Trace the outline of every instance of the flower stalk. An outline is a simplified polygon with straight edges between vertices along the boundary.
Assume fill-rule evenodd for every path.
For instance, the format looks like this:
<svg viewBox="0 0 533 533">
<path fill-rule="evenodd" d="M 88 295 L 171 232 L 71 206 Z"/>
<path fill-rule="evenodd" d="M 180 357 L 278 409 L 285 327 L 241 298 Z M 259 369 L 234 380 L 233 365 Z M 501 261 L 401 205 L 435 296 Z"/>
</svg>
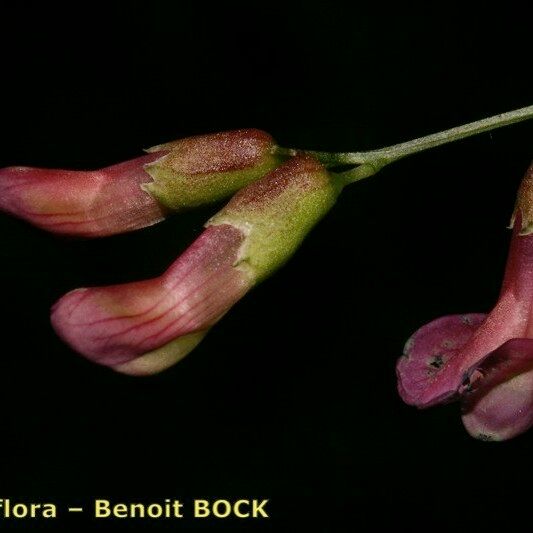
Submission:
<svg viewBox="0 0 533 533">
<path fill-rule="evenodd" d="M 277 152 L 281 155 L 295 155 L 303 152 L 312 155 L 328 168 L 350 165 L 359 165 L 354 168 L 340 173 L 346 184 L 355 182 L 375 174 L 384 167 L 391 163 L 410 155 L 414 154 L 475 135 L 533 118 L 533 105 L 500 114 L 446 130 L 380 149 L 362 152 L 341 152 L 305 151 L 278 147 Z"/>
</svg>

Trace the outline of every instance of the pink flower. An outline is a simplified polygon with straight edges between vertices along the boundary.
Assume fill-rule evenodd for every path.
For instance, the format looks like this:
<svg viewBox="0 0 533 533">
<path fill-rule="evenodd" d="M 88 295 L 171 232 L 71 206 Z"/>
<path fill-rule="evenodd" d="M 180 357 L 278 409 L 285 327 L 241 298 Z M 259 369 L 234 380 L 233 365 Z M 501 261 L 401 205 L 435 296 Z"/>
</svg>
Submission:
<svg viewBox="0 0 533 533">
<path fill-rule="evenodd" d="M 503 284 L 498 302 L 489 314 L 452 315 L 435 320 L 419 329 L 407 342 L 404 352 L 397 365 L 399 394 L 406 403 L 422 408 L 457 399 L 461 400 L 464 426 L 472 436 L 485 440 L 506 440 L 526 430 L 533 425 L 533 233 L 533 165 L 522 181 L 512 221 L 514 228 Z"/>
<path fill-rule="evenodd" d="M 165 273 L 154 279 L 119 285 L 74 290 L 62 297 L 53 308 L 51 321 L 58 334 L 77 351 L 95 362 L 110 366 L 119 371 L 132 374 L 149 374 L 161 371 L 185 356 L 205 335 L 210 328 L 253 286 L 276 270 L 292 255 L 311 228 L 333 205 L 343 185 L 336 177 L 330 174 L 311 156 L 296 156 L 265 176 L 239 191 L 226 206 L 209 221 L 205 230 Z"/>
<path fill-rule="evenodd" d="M 171 212 L 218 201 L 228 197 L 239 189 L 275 168 L 282 161 L 275 153 L 274 140 L 261 130 L 248 129 L 197 136 L 179 140 L 149 149 L 149 154 L 129 161 L 94 171 L 82 171 L 41 169 L 26 167 L 9 167 L 0 170 L 0 210 L 26 220 L 43 229 L 56 233 L 87 237 L 97 237 L 130 231 L 155 224 Z"/>
</svg>

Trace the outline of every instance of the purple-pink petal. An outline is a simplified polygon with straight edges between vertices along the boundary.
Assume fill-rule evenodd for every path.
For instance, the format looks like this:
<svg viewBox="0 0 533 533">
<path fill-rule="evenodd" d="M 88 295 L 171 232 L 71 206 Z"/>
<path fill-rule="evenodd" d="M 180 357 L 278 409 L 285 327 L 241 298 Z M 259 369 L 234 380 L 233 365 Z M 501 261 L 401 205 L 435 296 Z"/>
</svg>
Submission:
<svg viewBox="0 0 533 533">
<path fill-rule="evenodd" d="M 529 429 L 533 424 L 533 339 L 522 338 L 510 340 L 489 356 L 478 366 L 470 370 L 467 385 L 462 396 L 463 423 L 471 436 L 484 440 L 507 440 Z"/>
<path fill-rule="evenodd" d="M 252 283 L 248 276 L 241 270 L 235 267 L 244 238 L 242 230 L 228 225 L 208 227 L 185 252 L 176 260 L 164 274 L 154 279 L 112 286 L 80 289 L 69 292 L 58 301 L 53 308 L 51 321 L 58 334 L 78 352 L 99 363 L 113 366 L 124 363 L 164 345 L 178 338 L 192 333 L 206 331 L 239 299 L 246 293 Z"/>
<path fill-rule="evenodd" d="M 415 332 L 405 345 L 404 354 L 399 360 L 397 366 L 398 386 L 399 394 L 406 403 L 420 407 L 425 407 L 448 400 L 454 397 L 462 378 L 460 366 L 456 364 L 462 349 L 486 318 L 486 314 L 463 314 L 461 315 L 451 315 L 439 318 L 427 324 Z"/>
<path fill-rule="evenodd" d="M 159 202 L 141 188 L 142 184 L 150 182 L 151 178 L 144 169 L 145 165 L 159 159 L 164 152 L 144 156 L 125 162 L 94 171 L 81 171 L 46 169 L 23 167 L 11 167 L 0 169 L 0 210 L 28 221 L 41 228 L 54 233 L 88 237 L 99 237 L 134 230 L 155 224 L 164 218 L 166 210 Z"/>
</svg>

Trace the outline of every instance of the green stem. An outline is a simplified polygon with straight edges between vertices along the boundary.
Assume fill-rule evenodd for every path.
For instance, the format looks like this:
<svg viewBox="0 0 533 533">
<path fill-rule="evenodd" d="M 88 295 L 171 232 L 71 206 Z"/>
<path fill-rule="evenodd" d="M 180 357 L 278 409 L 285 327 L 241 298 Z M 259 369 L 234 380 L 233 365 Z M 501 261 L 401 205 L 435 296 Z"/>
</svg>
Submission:
<svg viewBox="0 0 533 533">
<path fill-rule="evenodd" d="M 519 109 L 429 135 L 406 142 L 380 149 L 364 152 L 345 152 L 337 153 L 313 151 L 302 151 L 291 149 L 279 148 L 278 153 L 285 155 L 294 155 L 302 152 L 311 154 L 321 161 L 326 167 L 346 165 L 360 165 L 352 169 L 339 174 L 346 183 L 351 183 L 375 174 L 382 168 L 390 163 L 407 156 L 413 154 L 477 134 L 533 118 L 533 105 Z"/>
</svg>

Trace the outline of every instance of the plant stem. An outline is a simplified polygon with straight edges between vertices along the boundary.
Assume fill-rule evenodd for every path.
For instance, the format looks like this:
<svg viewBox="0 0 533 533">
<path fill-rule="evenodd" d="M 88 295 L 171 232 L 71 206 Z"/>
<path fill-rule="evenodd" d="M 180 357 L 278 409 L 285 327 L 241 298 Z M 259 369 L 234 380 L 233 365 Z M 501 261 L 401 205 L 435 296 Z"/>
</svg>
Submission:
<svg viewBox="0 0 533 533">
<path fill-rule="evenodd" d="M 298 153 L 308 153 L 316 157 L 327 167 L 346 165 L 360 165 L 352 169 L 339 174 L 346 183 L 351 183 L 375 174 L 382 168 L 390 163 L 407 156 L 413 154 L 457 140 L 529 119 L 533 118 L 533 105 L 460 126 L 392 146 L 365 152 L 344 152 L 338 153 L 314 151 L 304 151 L 291 149 L 279 148 L 278 153 L 285 155 L 294 155 Z"/>
</svg>

